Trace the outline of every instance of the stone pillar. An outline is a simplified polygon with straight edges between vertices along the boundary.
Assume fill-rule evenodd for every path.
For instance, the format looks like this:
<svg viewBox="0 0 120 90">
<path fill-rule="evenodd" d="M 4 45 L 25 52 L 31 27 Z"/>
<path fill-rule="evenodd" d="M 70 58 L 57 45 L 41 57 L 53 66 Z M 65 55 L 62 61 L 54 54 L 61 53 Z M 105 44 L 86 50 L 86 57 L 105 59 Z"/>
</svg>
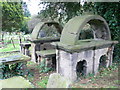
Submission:
<svg viewBox="0 0 120 90">
<path fill-rule="evenodd" d="M 29 56 L 30 55 L 29 46 L 26 46 L 25 49 L 25 55 Z"/>
<path fill-rule="evenodd" d="M 20 49 L 21 47 L 20 52 L 20 53 L 25 54 L 25 50 L 23 45 L 21 43 L 20 45 Z"/>
<path fill-rule="evenodd" d="M 21 51 L 20 52 L 25 55 L 29 56 L 30 54 L 29 46 L 30 48 L 31 44 L 29 43 L 22 43 L 20 44 L 21 48 Z"/>
<path fill-rule="evenodd" d="M 32 53 L 31 51 L 32 56 L 31 54 L 32 60 L 33 62 L 37 63 L 37 58 L 36 51 L 40 51 L 40 43 L 31 43 L 31 45 Z"/>
<path fill-rule="evenodd" d="M 108 52 L 109 56 L 109 66 L 111 66 L 112 65 L 113 55 L 114 46 L 111 46 L 109 49 L 109 54 Z"/>
<path fill-rule="evenodd" d="M 59 51 L 60 50 L 56 49 L 56 70 L 58 74 L 59 72 L 59 61 L 60 55 L 59 57 L 60 53 L 59 55 Z"/>
<path fill-rule="evenodd" d="M 71 81 L 75 81 L 77 78 L 75 65 L 73 63 L 73 59 L 74 55 L 61 50 L 56 51 L 60 53 L 57 53 L 57 73 L 61 74 L 62 75 L 66 78 L 70 80 Z"/>
<path fill-rule="evenodd" d="M 97 74 L 99 68 L 100 60 L 101 56 L 106 55 L 107 55 L 108 48 L 104 48 L 102 49 L 98 49 L 94 50 L 94 61 L 93 59 L 94 63 L 94 68 L 93 73 L 96 74 Z M 106 66 L 107 68 L 107 63 Z"/>
</svg>

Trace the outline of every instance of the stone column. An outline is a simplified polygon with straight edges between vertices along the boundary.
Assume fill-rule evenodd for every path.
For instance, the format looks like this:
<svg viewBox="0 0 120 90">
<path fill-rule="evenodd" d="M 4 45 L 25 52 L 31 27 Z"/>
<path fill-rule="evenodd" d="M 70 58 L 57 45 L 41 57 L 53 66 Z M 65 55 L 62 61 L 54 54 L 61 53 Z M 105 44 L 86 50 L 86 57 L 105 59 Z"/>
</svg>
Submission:
<svg viewBox="0 0 120 90">
<path fill-rule="evenodd" d="M 28 43 L 22 43 L 20 44 L 21 48 L 21 53 L 28 56 L 30 55 L 29 47 L 32 45 Z"/>
<path fill-rule="evenodd" d="M 98 49 L 94 50 L 94 71 L 93 69 L 94 74 L 97 74 L 99 68 L 100 60 L 101 56 L 106 55 L 108 50 L 108 48 L 101 48 L 103 49 Z M 106 65 L 106 67 L 107 67 L 107 66 Z"/>
<path fill-rule="evenodd" d="M 76 70 L 76 69 L 73 63 L 73 59 L 74 55 L 64 51 L 60 50 L 56 51 L 60 53 L 57 53 L 57 73 L 61 74 L 62 75 L 66 78 L 70 80 L 71 81 L 75 81 L 77 79 Z"/>
<path fill-rule="evenodd" d="M 109 66 L 111 66 L 112 65 L 113 55 L 114 46 L 112 46 L 108 49 L 110 49 L 109 54 Z"/>
<path fill-rule="evenodd" d="M 36 51 L 40 51 L 40 43 L 31 43 L 31 45 L 32 53 L 31 51 L 32 56 L 31 54 L 32 60 L 33 62 L 37 63 L 37 58 Z"/>
<path fill-rule="evenodd" d="M 25 49 L 25 55 L 29 56 L 30 54 L 29 46 L 26 46 Z"/>
</svg>

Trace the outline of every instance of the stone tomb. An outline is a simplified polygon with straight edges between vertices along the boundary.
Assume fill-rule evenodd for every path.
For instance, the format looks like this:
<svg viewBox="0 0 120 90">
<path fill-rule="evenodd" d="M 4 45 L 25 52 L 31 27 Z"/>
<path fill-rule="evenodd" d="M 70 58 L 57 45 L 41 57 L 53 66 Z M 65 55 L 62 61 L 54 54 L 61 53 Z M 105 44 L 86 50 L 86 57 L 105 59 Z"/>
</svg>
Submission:
<svg viewBox="0 0 120 90">
<path fill-rule="evenodd" d="M 62 26 L 60 25 L 59 24 L 59 23 L 52 21 L 47 21 L 45 22 L 41 22 L 37 24 L 33 30 L 32 34 L 31 35 L 31 41 L 30 39 L 31 43 L 31 47 L 32 51 L 31 50 L 32 56 L 31 54 L 32 60 L 32 61 L 36 63 L 40 63 L 44 60 L 46 60 L 46 65 L 49 63 L 51 67 L 51 63 L 49 62 L 53 62 L 54 64 L 55 60 L 54 62 L 56 55 L 55 47 L 49 43 L 53 42 L 60 41 L 60 38 L 62 30 Z"/>
<path fill-rule="evenodd" d="M 112 65 L 112 60 L 114 45 L 115 43 L 116 45 L 117 41 L 111 41 L 111 37 L 109 28 L 105 19 L 98 15 L 86 15 L 82 16 L 77 16 L 68 21 L 68 22 L 63 29 L 60 40 L 60 42 L 57 42 L 53 43 L 56 47 L 57 51 L 56 49 L 57 70 L 57 73 L 59 73 L 65 77 L 72 81 L 76 81 L 80 76 L 87 75 L 90 73 L 92 73 L 96 74 L 100 68 L 101 67 L 107 67 L 111 65 Z M 86 25 L 88 24 L 92 28 L 88 30 L 92 30 L 88 33 L 84 33 L 82 34 L 86 34 L 86 36 L 81 34 L 81 33 L 85 25 Z M 89 37 L 91 33 L 92 37 L 88 38 L 88 35 Z M 87 26 L 85 27 L 86 28 Z"/>
</svg>

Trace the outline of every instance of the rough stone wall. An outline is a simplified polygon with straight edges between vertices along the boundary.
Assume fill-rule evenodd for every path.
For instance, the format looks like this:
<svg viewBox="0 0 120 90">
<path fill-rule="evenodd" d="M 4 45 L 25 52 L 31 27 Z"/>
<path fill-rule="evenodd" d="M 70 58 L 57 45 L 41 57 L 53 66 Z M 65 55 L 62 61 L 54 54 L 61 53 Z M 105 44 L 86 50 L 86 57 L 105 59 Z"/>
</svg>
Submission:
<svg viewBox="0 0 120 90">
<path fill-rule="evenodd" d="M 106 63 L 106 67 L 107 67 L 112 64 L 113 47 L 109 47 L 105 48 L 93 50 L 82 51 L 78 53 L 74 52 L 75 53 L 69 53 L 62 50 L 58 50 L 56 51 L 57 67 L 57 72 L 59 73 L 65 77 L 71 80 L 72 81 L 73 81 L 77 80 L 76 67 L 78 62 L 81 61 L 85 60 L 87 62 L 86 69 L 86 75 L 90 74 L 88 73 L 92 73 L 96 74 L 98 72 L 100 60 L 101 56 L 105 55 L 107 58 Z M 108 49 L 112 48 L 111 49 L 111 50 Z"/>
</svg>

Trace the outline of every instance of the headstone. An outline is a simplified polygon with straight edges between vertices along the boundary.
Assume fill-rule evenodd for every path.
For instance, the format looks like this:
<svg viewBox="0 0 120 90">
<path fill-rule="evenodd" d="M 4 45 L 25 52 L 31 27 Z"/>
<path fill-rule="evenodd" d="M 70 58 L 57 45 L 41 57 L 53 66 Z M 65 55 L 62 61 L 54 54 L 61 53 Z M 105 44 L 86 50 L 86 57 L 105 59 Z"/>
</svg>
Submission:
<svg viewBox="0 0 120 90">
<path fill-rule="evenodd" d="M 69 88 L 71 83 L 71 82 L 64 77 L 57 73 L 54 73 L 50 75 L 47 85 L 47 88 Z"/>
<path fill-rule="evenodd" d="M 34 86 L 27 80 L 21 76 L 16 76 L 14 77 L 2 80 L 0 80 L 0 90 L 3 88 L 34 88 Z"/>
</svg>

